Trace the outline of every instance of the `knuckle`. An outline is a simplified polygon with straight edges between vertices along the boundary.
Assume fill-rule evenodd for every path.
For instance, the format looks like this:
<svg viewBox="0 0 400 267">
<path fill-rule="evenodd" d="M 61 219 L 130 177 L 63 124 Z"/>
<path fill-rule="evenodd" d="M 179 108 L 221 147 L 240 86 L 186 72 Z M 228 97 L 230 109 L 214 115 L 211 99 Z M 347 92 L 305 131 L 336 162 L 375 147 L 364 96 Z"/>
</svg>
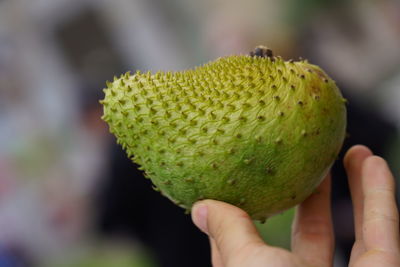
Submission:
<svg viewBox="0 0 400 267">
<path fill-rule="evenodd" d="M 325 219 L 319 218 L 312 218 L 304 220 L 296 229 L 295 234 L 308 235 L 323 235 L 330 234 L 332 231 L 332 223 L 329 221 Z"/>
<path fill-rule="evenodd" d="M 216 217 L 212 222 L 210 232 L 211 236 L 216 239 L 217 243 L 222 242 L 223 242 L 226 237 L 227 233 L 231 232 L 229 231 L 230 227 L 234 224 L 241 224 L 241 221 L 251 220 L 250 219 L 249 215 L 245 212 L 241 210 L 238 210 L 234 216 L 234 219 L 229 219 L 229 220 L 221 216 Z"/>
<path fill-rule="evenodd" d="M 212 222 L 210 229 L 210 235 L 216 240 L 217 244 L 221 244 L 220 243 L 223 239 L 226 226 L 224 222 L 224 220 L 218 220 L 213 223 Z"/>
<path fill-rule="evenodd" d="M 246 266 L 246 264 L 248 264 L 251 259 L 258 259 L 262 257 L 262 254 L 265 254 L 265 245 L 255 241 L 251 242 L 246 242 L 241 245 L 237 247 L 231 252 L 232 256 L 227 259 L 226 266 L 229 267 L 233 267 Z"/>
<path fill-rule="evenodd" d="M 379 221 L 388 221 L 396 223 L 400 222 L 399 221 L 399 217 L 397 212 L 385 212 L 384 210 L 378 209 L 369 209 L 371 210 L 367 210 L 365 214 L 365 220 L 366 222 L 378 220 Z"/>
<path fill-rule="evenodd" d="M 394 195 L 394 188 L 391 186 L 387 185 L 385 186 L 377 187 L 370 189 L 366 192 L 366 197 L 371 197 L 369 198 L 377 197 L 379 197 L 377 198 L 387 195 L 385 196 L 390 196 Z"/>
</svg>

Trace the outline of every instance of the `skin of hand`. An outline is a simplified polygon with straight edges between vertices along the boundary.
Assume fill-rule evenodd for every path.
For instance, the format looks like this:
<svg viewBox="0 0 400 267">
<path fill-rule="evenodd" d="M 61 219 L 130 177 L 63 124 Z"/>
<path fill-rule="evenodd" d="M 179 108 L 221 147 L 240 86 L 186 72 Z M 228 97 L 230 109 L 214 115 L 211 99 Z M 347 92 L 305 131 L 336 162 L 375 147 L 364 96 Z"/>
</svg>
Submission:
<svg viewBox="0 0 400 267">
<path fill-rule="evenodd" d="M 212 200 L 204 200 L 196 203 L 192 210 L 192 220 L 197 227 L 209 236 L 211 247 L 213 267 L 265 267 L 269 266 L 278 267 L 327 267 L 333 265 L 334 238 L 331 214 L 331 203 L 330 196 L 331 178 L 329 174 L 314 193 L 298 206 L 292 229 L 292 238 L 291 251 L 268 245 L 262 240 L 249 216 L 243 210 L 223 202 Z M 400 267 L 399 216 L 395 198 L 395 181 L 384 159 L 374 155 L 366 146 L 357 145 L 348 150 L 344 159 L 353 205 L 355 228 L 355 241 L 351 254 L 349 266 L 354 267 Z"/>
</svg>

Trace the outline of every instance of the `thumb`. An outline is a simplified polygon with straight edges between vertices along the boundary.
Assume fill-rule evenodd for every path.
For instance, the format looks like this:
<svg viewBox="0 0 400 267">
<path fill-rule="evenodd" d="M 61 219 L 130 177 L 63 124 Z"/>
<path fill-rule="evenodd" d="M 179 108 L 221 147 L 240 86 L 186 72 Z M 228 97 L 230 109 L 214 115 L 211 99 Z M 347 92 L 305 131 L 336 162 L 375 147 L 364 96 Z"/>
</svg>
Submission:
<svg viewBox="0 0 400 267">
<path fill-rule="evenodd" d="M 192 209 L 192 219 L 195 225 L 215 240 L 223 262 L 227 262 L 237 255 L 243 247 L 251 250 L 265 245 L 248 214 L 242 210 L 232 205 L 223 202 L 212 200 L 205 200 L 196 203 Z"/>
</svg>

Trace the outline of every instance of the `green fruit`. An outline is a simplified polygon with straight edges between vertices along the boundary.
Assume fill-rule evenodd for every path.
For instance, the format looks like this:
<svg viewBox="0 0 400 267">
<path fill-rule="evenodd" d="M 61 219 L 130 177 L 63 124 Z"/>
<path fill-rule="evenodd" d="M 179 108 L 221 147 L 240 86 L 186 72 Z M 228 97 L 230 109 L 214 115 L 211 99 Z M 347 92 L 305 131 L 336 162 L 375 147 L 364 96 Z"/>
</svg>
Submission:
<svg viewBox="0 0 400 267">
<path fill-rule="evenodd" d="M 270 50 L 257 48 L 250 56 L 246 55 L 223 57 L 195 69 L 178 72 L 138 73 L 131 75 L 127 73 L 107 84 L 105 92 L 103 119 L 108 123 L 111 131 L 133 161 L 139 164 L 154 184 L 157 190 L 180 206 L 190 210 L 193 203 L 201 199 L 216 199 L 236 205 L 248 212 L 253 219 L 262 220 L 271 215 L 296 205 L 312 193 L 327 173 L 340 151 L 345 134 L 346 120 L 345 102 L 335 83 L 320 68 L 305 61 L 284 61 L 279 57 L 273 57 Z"/>
</svg>

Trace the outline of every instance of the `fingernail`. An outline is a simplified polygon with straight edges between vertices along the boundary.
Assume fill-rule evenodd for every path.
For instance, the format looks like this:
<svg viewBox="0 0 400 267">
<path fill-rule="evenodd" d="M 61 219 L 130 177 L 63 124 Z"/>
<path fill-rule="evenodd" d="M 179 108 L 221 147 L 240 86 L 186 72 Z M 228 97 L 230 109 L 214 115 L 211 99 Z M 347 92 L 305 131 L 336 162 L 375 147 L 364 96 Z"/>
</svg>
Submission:
<svg viewBox="0 0 400 267">
<path fill-rule="evenodd" d="M 208 210 L 207 205 L 199 203 L 201 204 L 196 204 L 193 208 L 192 215 L 192 219 L 195 225 L 202 231 L 207 234 L 208 234 L 207 219 L 208 214 Z"/>
</svg>

